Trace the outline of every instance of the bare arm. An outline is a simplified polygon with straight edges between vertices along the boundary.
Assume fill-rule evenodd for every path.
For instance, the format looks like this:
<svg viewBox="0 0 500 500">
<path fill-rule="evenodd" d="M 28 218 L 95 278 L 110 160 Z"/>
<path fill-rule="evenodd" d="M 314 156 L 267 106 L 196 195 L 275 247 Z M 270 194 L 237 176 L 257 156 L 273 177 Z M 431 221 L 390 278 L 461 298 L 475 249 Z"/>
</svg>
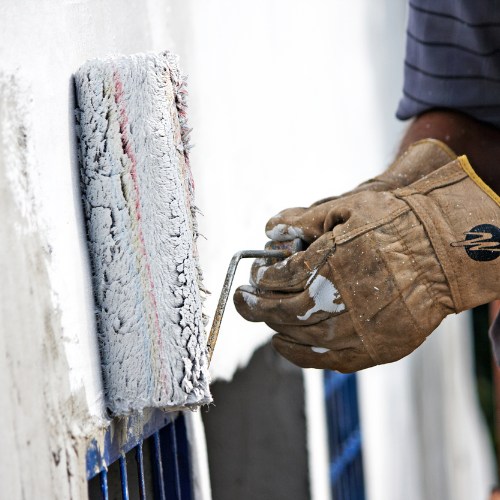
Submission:
<svg viewBox="0 0 500 500">
<path fill-rule="evenodd" d="M 412 122 L 401 143 L 398 156 L 406 150 L 413 142 L 426 138 L 432 138 L 440 140 L 448 145 L 458 155 L 466 154 L 476 172 L 488 186 L 492 188 L 496 193 L 500 193 L 500 129 L 476 120 L 462 113 L 446 110 L 434 110 L 421 114 Z"/>
</svg>

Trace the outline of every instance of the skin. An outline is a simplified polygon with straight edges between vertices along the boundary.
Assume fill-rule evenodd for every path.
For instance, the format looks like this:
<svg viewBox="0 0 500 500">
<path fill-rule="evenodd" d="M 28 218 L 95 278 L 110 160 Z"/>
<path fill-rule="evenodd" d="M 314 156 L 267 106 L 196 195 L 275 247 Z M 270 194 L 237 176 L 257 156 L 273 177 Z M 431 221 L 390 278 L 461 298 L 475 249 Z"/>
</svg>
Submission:
<svg viewBox="0 0 500 500">
<path fill-rule="evenodd" d="M 496 192 L 500 194 L 500 134 L 500 130 L 461 113 L 447 110 L 432 110 L 419 115 L 412 123 L 408 129 L 401 143 L 398 155 L 404 152 L 412 143 L 425 138 L 432 138 L 440 140 L 448 145 L 458 155 L 467 155 L 471 164 L 476 172 L 488 186 Z"/>
</svg>

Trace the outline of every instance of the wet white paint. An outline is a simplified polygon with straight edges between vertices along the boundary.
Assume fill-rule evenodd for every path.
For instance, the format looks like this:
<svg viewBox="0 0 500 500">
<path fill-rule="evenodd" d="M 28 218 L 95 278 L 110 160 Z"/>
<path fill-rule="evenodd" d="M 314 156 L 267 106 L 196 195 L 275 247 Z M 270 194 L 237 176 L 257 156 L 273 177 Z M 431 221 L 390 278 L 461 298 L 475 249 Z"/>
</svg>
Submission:
<svg viewBox="0 0 500 500">
<path fill-rule="evenodd" d="M 321 347 L 313 346 L 312 345 L 311 350 L 316 353 L 323 354 L 327 352 L 330 352 L 330 349 Z"/>
<path fill-rule="evenodd" d="M 291 256 L 284 259 L 285 260 L 280 261 L 273 266 L 277 269 L 281 269 L 285 268 L 288 264 L 291 258 Z"/>
<path fill-rule="evenodd" d="M 266 234 L 271 240 L 276 241 L 288 241 L 292 240 L 296 238 L 303 238 L 304 234 L 302 229 L 297 227 L 292 226 L 285 224 L 278 224 L 266 232 Z"/>
<path fill-rule="evenodd" d="M 308 290 L 310 296 L 316 304 L 302 316 L 296 316 L 299 320 L 303 321 L 308 319 L 316 312 L 322 311 L 326 312 L 337 313 L 345 310 L 345 305 L 342 303 L 336 303 L 334 302 L 340 298 L 340 295 L 333 283 L 326 278 L 320 275 L 318 275 L 312 282 Z"/>
<path fill-rule="evenodd" d="M 261 281 L 269 266 L 263 266 L 259 268 L 255 274 L 255 276 L 254 280 L 256 285 Z"/>
<path fill-rule="evenodd" d="M 255 286 L 259 285 L 270 266 L 263 265 L 267 262 L 267 259 L 256 259 L 255 264 L 261 266 L 253 274 L 250 280 L 251 284 Z M 285 268 L 288 264 L 291 257 L 287 257 L 287 258 L 283 260 L 278 262 L 272 266 L 275 269 L 280 270 Z"/>
<path fill-rule="evenodd" d="M 258 297 L 255 295 L 256 289 L 248 285 L 240 286 L 240 290 L 242 293 L 243 298 L 246 304 L 252 309 L 256 307 L 258 302 Z"/>
<path fill-rule="evenodd" d="M 307 281 L 306 286 L 310 286 L 309 285 L 316 275 L 317 275 L 318 269 L 314 269 Z"/>
</svg>

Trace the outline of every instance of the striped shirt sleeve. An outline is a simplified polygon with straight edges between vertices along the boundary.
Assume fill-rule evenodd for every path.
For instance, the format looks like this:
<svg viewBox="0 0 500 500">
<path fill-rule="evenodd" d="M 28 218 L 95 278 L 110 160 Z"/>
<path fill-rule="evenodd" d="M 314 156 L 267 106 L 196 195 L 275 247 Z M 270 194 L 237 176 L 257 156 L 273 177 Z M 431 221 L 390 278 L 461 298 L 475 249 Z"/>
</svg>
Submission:
<svg viewBox="0 0 500 500">
<path fill-rule="evenodd" d="M 430 109 L 443 108 L 461 111 L 479 120 L 500 127 L 500 0 L 410 0 L 403 93 L 396 115 L 399 119 L 408 119 Z"/>
</svg>

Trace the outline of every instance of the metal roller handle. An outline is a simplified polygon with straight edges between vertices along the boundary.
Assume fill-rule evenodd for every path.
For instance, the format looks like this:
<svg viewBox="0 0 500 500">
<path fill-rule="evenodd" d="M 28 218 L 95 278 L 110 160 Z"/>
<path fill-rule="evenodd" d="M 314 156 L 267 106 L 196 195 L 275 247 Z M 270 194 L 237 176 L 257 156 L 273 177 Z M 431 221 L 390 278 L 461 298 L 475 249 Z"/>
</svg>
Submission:
<svg viewBox="0 0 500 500">
<path fill-rule="evenodd" d="M 208 357 L 208 363 L 210 364 L 215 346 L 218 336 L 223 316 L 237 267 L 241 259 L 248 258 L 263 258 L 281 260 L 290 256 L 294 253 L 302 249 L 302 241 L 297 239 L 289 242 L 270 242 L 265 250 L 245 250 L 235 253 L 230 262 L 222 289 L 214 316 L 207 343 Z"/>
</svg>

